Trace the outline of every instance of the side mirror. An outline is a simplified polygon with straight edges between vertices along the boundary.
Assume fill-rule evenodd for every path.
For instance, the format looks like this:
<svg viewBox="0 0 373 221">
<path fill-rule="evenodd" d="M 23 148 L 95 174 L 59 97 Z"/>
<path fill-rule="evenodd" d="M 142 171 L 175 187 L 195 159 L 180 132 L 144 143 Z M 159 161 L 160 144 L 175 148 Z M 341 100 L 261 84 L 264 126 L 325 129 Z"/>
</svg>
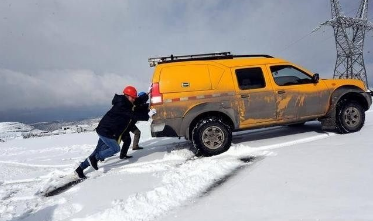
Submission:
<svg viewBox="0 0 373 221">
<path fill-rule="evenodd" d="M 319 75 L 320 74 L 316 73 L 312 76 L 312 82 L 317 83 L 319 82 Z"/>
</svg>

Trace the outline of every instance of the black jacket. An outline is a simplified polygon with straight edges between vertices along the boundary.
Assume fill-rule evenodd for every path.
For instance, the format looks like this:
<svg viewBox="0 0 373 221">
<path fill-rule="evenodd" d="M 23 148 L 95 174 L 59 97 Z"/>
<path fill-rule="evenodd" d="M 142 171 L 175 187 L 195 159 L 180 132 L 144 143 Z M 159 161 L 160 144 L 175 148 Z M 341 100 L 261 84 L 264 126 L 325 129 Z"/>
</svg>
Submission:
<svg viewBox="0 0 373 221">
<path fill-rule="evenodd" d="M 135 111 L 138 115 L 145 116 L 143 115 L 148 115 L 149 109 L 149 103 L 147 103 L 149 96 L 147 94 L 143 94 L 143 95 L 136 98 L 134 102 L 134 108 L 133 106 L 134 113 Z"/>
<path fill-rule="evenodd" d="M 137 122 L 138 121 L 144 121 L 145 118 L 145 116 L 148 116 L 147 118 L 149 118 L 149 115 L 148 117 L 149 107 L 149 103 L 145 103 L 148 101 L 149 97 L 147 94 L 143 94 L 145 95 L 140 96 L 135 100 L 133 108 L 132 108 L 133 110 L 136 114 L 137 115 L 141 116 L 143 118 L 136 120 L 132 120 L 129 125 L 129 129 L 125 131 L 126 134 L 120 138 L 123 140 L 127 138 L 124 136 L 129 136 L 129 130 L 130 132 Z M 145 120 L 146 122 L 148 119 Z M 128 133 L 126 133 L 127 131 Z"/>
<path fill-rule="evenodd" d="M 140 120 L 147 121 L 149 118 L 148 114 L 133 112 L 133 104 L 129 101 L 125 95 L 118 95 L 116 93 L 112 101 L 112 107 L 104 116 L 99 123 L 98 128 L 97 126 L 96 131 L 99 135 L 113 139 L 119 139 L 120 135 L 130 130 L 131 122 Z"/>
</svg>

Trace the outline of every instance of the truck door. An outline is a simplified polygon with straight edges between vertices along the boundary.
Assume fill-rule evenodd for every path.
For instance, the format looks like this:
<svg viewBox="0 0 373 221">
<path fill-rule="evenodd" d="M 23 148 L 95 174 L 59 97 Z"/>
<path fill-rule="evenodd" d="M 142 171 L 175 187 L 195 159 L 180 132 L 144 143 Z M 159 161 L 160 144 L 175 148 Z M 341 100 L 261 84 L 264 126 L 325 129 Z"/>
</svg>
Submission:
<svg viewBox="0 0 373 221">
<path fill-rule="evenodd" d="M 253 127 L 271 122 L 276 121 L 276 98 L 271 84 L 266 83 L 269 77 L 263 74 L 263 67 L 258 67 L 242 67 L 234 69 L 234 74 L 236 78 L 236 94 L 239 105 L 240 124 L 240 128 Z"/>
<path fill-rule="evenodd" d="M 269 68 L 272 74 L 274 83 L 273 86 L 276 95 L 277 117 L 278 120 L 288 122 L 311 118 L 323 115 L 325 112 L 326 102 L 328 102 L 327 89 L 325 84 L 321 82 L 317 83 L 312 80 L 312 76 L 306 72 L 292 65 L 271 65 Z"/>
</svg>

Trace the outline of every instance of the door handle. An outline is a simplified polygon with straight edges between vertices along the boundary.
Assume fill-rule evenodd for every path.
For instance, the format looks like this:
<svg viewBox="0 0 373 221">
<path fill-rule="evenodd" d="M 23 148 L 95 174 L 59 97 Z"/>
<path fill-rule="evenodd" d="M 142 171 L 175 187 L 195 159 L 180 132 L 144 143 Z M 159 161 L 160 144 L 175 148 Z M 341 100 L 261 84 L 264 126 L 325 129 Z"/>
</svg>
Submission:
<svg viewBox="0 0 373 221">
<path fill-rule="evenodd" d="M 286 92 L 283 90 L 281 90 L 276 92 L 279 94 L 284 94 Z"/>
<path fill-rule="evenodd" d="M 249 98 L 251 96 L 248 94 L 245 94 L 241 95 L 241 98 Z"/>
</svg>

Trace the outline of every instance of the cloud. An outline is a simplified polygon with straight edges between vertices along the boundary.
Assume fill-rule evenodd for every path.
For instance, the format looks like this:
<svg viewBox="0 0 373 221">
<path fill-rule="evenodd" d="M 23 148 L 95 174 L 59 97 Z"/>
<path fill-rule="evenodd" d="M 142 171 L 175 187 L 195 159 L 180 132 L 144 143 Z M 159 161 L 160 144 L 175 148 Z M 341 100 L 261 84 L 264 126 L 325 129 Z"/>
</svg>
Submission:
<svg viewBox="0 0 373 221">
<path fill-rule="evenodd" d="M 30 75 L 18 72 L 8 70 L 0 69 L 0 76 L 2 76 L 2 81 L 0 81 L 0 104 L 1 102 L 0 111 L 23 108 L 31 109 L 36 108 L 48 108 L 71 107 L 87 106 L 110 105 L 111 99 L 115 92 L 121 95 L 123 88 L 127 85 L 144 85 L 143 89 L 139 86 L 138 90 L 146 90 L 144 83 L 132 77 L 119 75 L 111 73 L 97 74 L 89 70 L 66 70 L 44 71 Z"/>
<path fill-rule="evenodd" d="M 160 55 L 204 53 L 222 51 L 230 51 L 237 54 L 271 54 L 294 62 L 314 72 L 318 72 L 324 78 L 332 76 L 336 57 L 333 29 L 326 26 L 315 33 L 310 33 L 314 28 L 331 17 L 329 2 L 324 0 L 306 1 L 284 0 L 279 1 L 241 0 L 234 1 L 218 0 L 157 0 L 114 0 L 110 1 L 72 0 L 57 1 L 43 0 L 1 0 L 0 5 L 0 81 L 1 102 L 0 111 L 17 108 L 51 107 L 99 105 L 110 103 L 112 95 L 120 92 L 126 84 L 131 84 L 145 91 L 151 79 L 153 69 L 148 66 L 147 58 Z M 341 0 L 343 10 L 347 15 L 354 16 L 359 4 L 348 0 Z M 372 73 L 373 57 L 366 51 L 367 72 Z M 365 49 L 373 48 L 372 33 L 367 33 Z"/>
</svg>

